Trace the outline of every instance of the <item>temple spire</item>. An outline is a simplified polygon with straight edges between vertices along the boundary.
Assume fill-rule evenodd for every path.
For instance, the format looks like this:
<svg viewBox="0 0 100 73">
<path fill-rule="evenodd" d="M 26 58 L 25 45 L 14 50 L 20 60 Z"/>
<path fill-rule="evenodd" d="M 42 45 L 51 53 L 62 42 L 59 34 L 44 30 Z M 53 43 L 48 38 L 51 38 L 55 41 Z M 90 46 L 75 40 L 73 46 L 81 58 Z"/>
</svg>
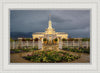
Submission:
<svg viewBox="0 0 100 73">
<path fill-rule="evenodd" d="M 49 14 L 49 20 L 51 20 L 51 14 Z"/>
<path fill-rule="evenodd" d="M 49 20 L 48 25 L 48 29 L 52 29 L 52 25 L 51 18 L 51 14 L 49 14 Z"/>
</svg>

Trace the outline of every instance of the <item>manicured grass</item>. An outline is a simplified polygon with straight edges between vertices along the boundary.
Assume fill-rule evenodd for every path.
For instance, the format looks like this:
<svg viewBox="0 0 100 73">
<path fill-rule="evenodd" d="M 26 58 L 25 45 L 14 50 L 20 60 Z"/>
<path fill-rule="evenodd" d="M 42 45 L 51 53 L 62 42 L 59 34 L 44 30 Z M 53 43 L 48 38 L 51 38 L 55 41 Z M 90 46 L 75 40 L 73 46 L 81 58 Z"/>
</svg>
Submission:
<svg viewBox="0 0 100 73">
<path fill-rule="evenodd" d="M 90 48 L 83 48 L 79 47 L 81 48 L 63 48 L 63 50 L 68 51 L 80 53 L 88 53 L 89 55 L 90 51 Z"/>
<path fill-rule="evenodd" d="M 23 58 L 30 61 L 37 63 L 56 63 L 57 61 L 57 63 L 61 62 L 61 63 L 74 61 L 75 60 L 81 57 L 79 56 L 75 56 L 70 54 L 66 52 L 60 51 L 37 51 L 39 52 L 35 52 L 31 55 L 24 56 Z"/>
</svg>

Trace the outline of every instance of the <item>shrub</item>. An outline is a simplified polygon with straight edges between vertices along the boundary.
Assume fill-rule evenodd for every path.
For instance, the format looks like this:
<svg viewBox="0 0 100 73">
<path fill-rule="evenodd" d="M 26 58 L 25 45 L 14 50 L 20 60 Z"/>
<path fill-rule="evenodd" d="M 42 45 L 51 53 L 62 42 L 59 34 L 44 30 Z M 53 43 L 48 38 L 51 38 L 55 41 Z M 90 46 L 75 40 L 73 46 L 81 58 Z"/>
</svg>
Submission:
<svg viewBox="0 0 100 73">
<path fill-rule="evenodd" d="M 88 49 L 80 47 L 79 49 L 75 48 L 63 48 L 63 50 L 74 52 L 83 53 L 88 53 L 89 54 L 90 53 L 90 49 L 88 47 Z"/>
<path fill-rule="evenodd" d="M 43 41 L 47 41 L 46 37 L 45 39 L 44 37 Z"/>
<path fill-rule="evenodd" d="M 90 38 L 83 38 L 82 41 L 90 41 Z"/>
<path fill-rule="evenodd" d="M 72 55 L 71 55 L 68 53 L 60 51 L 56 52 L 58 51 L 39 51 L 37 52 L 36 52 L 29 56 L 30 55 L 23 57 L 27 60 L 29 60 L 33 62 L 38 62 L 39 63 L 40 62 L 47 63 L 50 62 L 48 63 L 62 62 L 70 62 L 74 60 L 80 58 Z"/>
<path fill-rule="evenodd" d="M 21 51 L 22 50 L 16 49 L 11 49 L 10 53 L 20 53 Z"/>
<path fill-rule="evenodd" d="M 53 40 L 58 41 L 58 39 L 56 38 Z"/>
<path fill-rule="evenodd" d="M 15 41 L 11 38 L 10 37 L 10 42 L 14 42 Z"/>
<path fill-rule="evenodd" d="M 30 48 L 30 49 L 26 47 L 19 49 L 12 49 L 11 48 L 10 53 L 16 53 L 27 52 L 31 51 L 38 50 L 38 47 Z"/>
<path fill-rule="evenodd" d="M 34 41 L 38 41 L 38 38 L 35 38 Z"/>
<path fill-rule="evenodd" d="M 69 38 L 68 41 L 74 41 L 74 38 Z"/>
<path fill-rule="evenodd" d="M 62 41 L 67 41 L 67 39 L 63 38 Z"/>
</svg>

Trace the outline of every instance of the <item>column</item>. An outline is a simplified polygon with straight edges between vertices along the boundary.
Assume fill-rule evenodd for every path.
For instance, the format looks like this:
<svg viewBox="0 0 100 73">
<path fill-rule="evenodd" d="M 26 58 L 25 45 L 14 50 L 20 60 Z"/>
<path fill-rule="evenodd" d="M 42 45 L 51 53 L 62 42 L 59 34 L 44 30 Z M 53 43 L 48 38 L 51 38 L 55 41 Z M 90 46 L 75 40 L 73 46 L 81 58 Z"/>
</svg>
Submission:
<svg viewBox="0 0 100 73">
<path fill-rule="evenodd" d="M 13 44 L 13 49 L 15 49 L 15 41 L 11 44 Z"/>
<path fill-rule="evenodd" d="M 78 39 L 78 47 L 79 49 L 80 42 Z"/>
<path fill-rule="evenodd" d="M 23 41 L 21 41 L 21 48 L 23 48 Z"/>
<path fill-rule="evenodd" d="M 73 45 L 72 45 L 74 48 L 75 44 L 74 46 L 74 42 L 73 40 Z"/>
<path fill-rule="evenodd" d="M 16 49 L 18 49 L 18 41 L 15 42 Z"/>
<path fill-rule="evenodd" d="M 58 41 L 57 43 L 59 44 L 59 37 L 58 39 L 57 37 Z"/>
<path fill-rule="evenodd" d="M 32 45 L 34 49 L 34 38 L 33 40 L 33 45 Z"/>
<path fill-rule="evenodd" d="M 38 49 L 42 49 L 42 42 L 40 38 L 39 37 L 38 44 Z"/>
<path fill-rule="evenodd" d="M 86 42 L 87 46 L 87 50 L 88 48 L 88 41 Z"/>
<path fill-rule="evenodd" d="M 43 43 L 43 37 L 42 39 L 42 45 Z"/>
<path fill-rule="evenodd" d="M 84 42 L 80 40 L 79 43 L 79 47 L 82 47 L 82 42 Z"/>
<path fill-rule="evenodd" d="M 68 39 L 67 41 L 67 49 L 68 47 Z"/>
<path fill-rule="evenodd" d="M 28 46 L 28 40 L 27 42 L 27 48 Z"/>
<path fill-rule="evenodd" d="M 62 41 L 60 37 L 59 40 L 59 49 L 62 49 Z"/>
<path fill-rule="evenodd" d="M 41 46 L 43 51 L 43 36 L 41 40 Z"/>
</svg>

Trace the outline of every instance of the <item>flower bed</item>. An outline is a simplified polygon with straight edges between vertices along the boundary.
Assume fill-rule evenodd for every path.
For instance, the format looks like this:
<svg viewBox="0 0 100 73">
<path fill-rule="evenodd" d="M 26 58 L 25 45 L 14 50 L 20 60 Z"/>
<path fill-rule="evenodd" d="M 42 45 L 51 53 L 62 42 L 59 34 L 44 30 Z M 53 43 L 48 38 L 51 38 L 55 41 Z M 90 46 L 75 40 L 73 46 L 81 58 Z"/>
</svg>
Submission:
<svg viewBox="0 0 100 73">
<path fill-rule="evenodd" d="M 10 52 L 11 54 L 16 53 L 27 52 L 31 51 L 38 50 L 38 48 L 33 48 L 29 49 L 27 48 L 24 48 L 20 49 L 11 49 Z"/>
<path fill-rule="evenodd" d="M 37 51 L 39 52 L 35 52 L 31 55 L 28 55 L 23 57 L 24 59 L 29 60 L 36 63 L 50 63 L 63 62 L 63 63 L 66 62 L 70 62 L 75 60 L 81 57 L 79 56 L 74 56 L 69 54 L 69 53 L 61 51 Z"/>
<path fill-rule="evenodd" d="M 83 48 L 63 48 L 63 50 L 71 51 L 71 52 L 84 53 L 88 53 L 89 54 L 90 53 L 90 49 L 88 48 L 89 49 Z"/>
</svg>

